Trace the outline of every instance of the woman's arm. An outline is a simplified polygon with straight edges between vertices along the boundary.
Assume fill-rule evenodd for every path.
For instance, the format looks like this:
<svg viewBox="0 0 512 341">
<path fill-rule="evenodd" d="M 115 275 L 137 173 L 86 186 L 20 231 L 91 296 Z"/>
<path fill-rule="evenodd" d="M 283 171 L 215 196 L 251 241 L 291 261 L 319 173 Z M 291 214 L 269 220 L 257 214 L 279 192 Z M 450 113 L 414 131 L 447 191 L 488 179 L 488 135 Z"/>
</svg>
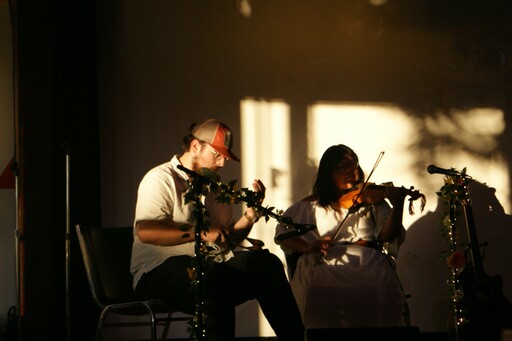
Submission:
<svg viewBox="0 0 512 341">
<path fill-rule="evenodd" d="M 403 217 L 404 201 L 407 194 L 406 190 L 402 187 L 390 187 L 387 193 L 387 197 L 392 205 L 392 209 L 391 213 L 379 234 L 378 237 L 379 242 L 390 242 L 394 240 L 398 237 L 402 230 L 403 226 Z"/>
</svg>

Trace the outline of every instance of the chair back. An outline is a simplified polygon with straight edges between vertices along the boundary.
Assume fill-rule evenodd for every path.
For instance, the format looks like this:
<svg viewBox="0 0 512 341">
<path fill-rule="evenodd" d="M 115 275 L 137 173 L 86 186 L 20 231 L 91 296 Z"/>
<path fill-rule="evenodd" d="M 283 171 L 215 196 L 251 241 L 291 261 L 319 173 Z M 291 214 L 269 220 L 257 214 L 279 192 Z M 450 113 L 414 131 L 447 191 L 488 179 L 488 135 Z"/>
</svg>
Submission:
<svg viewBox="0 0 512 341">
<path fill-rule="evenodd" d="M 133 227 L 112 227 L 112 228 L 92 226 L 77 225 L 76 229 L 89 284 L 92 295 L 97 304 L 101 307 L 111 304 L 127 302 L 137 300 L 132 285 L 133 280 L 130 270 L 131 253 L 133 241 Z"/>
<path fill-rule="evenodd" d="M 285 256 L 287 268 L 288 277 L 290 281 L 293 277 L 294 273 L 296 269 L 299 258 L 303 255 L 301 254 L 303 253 L 296 252 L 289 254 L 285 254 Z"/>
</svg>

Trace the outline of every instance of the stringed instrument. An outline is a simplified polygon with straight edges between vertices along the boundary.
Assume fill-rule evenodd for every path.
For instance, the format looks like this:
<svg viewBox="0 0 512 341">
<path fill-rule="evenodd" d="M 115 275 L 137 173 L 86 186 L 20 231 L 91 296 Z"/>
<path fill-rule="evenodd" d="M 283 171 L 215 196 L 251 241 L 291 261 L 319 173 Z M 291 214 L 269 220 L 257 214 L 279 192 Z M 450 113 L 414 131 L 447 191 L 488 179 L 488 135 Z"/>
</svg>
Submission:
<svg viewBox="0 0 512 341">
<path fill-rule="evenodd" d="M 421 212 L 424 208 L 426 203 L 425 195 L 416 190 L 411 186 L 409 190 L 404 187 L 394 187 L 392 182 L 378 185 L 369 182 L 369 180 L 384 155 L 384 151 L 381 151 L 371 171 L 366 180 L 357 184 L 340 195 L 338 199 L 339 206 L 343 208 L 348 208 L 348 211 L 344 218 L 338 226 L 334 234 L 333 239 L 336 240 L 342 229 L 342 228 L 350 213 L 361 205 L 368 204 L 374 204 L 385 200 L 391 190 L 399 190 L 406 191 L 406 195 L 410 195 L 409 202 L 409 212 L 412 216 L 414 213 L 413 201 L 421 198 Z"/>
<path fill-rule="evenodd" d="M 455 276 L 462 290 L 463 296 L 459 302 L 459 306 L 466 320 L 464 323 L 457 327 L 457 340 L 482 340 L 497 341 L 501 340 L 502 329 L 512 327 L 512 305 L 504 296 L 502 290 L 502 276 L 498 275 L 494 276 L 487 275 L 483 267 L 483 262 L 480 250 L 480 246 L 474 221 L 470 195 L 467 181 L 464 182 L 464 199 L 461 201 L 464 213 L 468 237 L 471 264 L 465 266 L 461 273 Z M 458 321 L 454 321 L 456 326 Z"/>
<path fill-rule="evenodd" d="M 411 202 L 421 198 L 420 210 L 423 211 L 426 201 L 425 195 L 416 190 L 412 187 L 408 189 L 404 187 L 395 187 L 392 182 L 389 182 L 379 185 L 372 183 L 361 183 L 346 191 L 338 200 L 340 207 L 349 208 L 363 204 L 373 204 L 384 201 L 391 190 L 403 190 L 409 198 L 408 201 L 410 202 L 409 209 L 410 215 L 414 214 L 414 210 Z"/>
</svg>

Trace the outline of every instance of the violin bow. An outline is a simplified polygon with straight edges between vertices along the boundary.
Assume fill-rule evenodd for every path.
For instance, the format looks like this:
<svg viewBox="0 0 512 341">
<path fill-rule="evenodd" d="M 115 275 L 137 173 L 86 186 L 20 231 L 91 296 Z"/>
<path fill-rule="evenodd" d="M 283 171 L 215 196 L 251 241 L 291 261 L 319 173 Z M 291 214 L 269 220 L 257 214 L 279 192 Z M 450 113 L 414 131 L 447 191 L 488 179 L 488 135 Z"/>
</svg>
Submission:
<svg viewBox="0 0 512 341">
<path fill-rule="evenodd" d="M 369 182 L 370 178 L 374 172 L 378 165 L 382 159 L 385 153 L 384 151 L 381 151 L 378 156 L 376 161 L 366 180 L 364 182 L 362 186 L 361 190 L 356 197 L 351 208 L 352 209 L 357 201 Z"/>
</svg>

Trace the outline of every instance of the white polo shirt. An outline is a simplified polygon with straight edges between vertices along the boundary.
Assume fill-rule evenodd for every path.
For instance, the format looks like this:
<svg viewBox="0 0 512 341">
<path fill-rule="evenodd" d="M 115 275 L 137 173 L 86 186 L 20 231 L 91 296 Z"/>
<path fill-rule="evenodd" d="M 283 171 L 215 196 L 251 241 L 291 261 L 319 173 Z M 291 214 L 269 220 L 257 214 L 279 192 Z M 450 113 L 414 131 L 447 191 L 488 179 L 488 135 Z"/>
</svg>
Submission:
<svg viewBox="0 0 512 341">
<path fill-rule="evenodd" d="M 134 278 L 133 283 L 134 289 L 144 273 L 148 272 L 162 263 L 168 258 L 173 256 L 184 255 L 194 256 L 194 250 L 195 242 L 189 242 L 173 246 L 160 246 L 141 242 L 137 236 L 135 227 L 137 222 L 143 220 L 162 220 L 177 223 L 194 223 L 193 211 L 194 207 L 193 203 L 185 204 L 184 197 L 188 188 L 188 175 L 177 167 L 180 163 L 176 154 L 171 160 L 152 169 L 144 177 L 139 186 L 135 213 L 134 228 L 134 240 L 131 261 L 131 272 Z M 233 209 L 229 204 L 220 204 L 215 201 L 216 194 L 211 193 L 206 196 L 204 203 L 209 214 L 209 219 L 213 225 L 227 226 L 232 223 Z M 189 232 L 194 233 L 193 229 Z"/>
</svg>

